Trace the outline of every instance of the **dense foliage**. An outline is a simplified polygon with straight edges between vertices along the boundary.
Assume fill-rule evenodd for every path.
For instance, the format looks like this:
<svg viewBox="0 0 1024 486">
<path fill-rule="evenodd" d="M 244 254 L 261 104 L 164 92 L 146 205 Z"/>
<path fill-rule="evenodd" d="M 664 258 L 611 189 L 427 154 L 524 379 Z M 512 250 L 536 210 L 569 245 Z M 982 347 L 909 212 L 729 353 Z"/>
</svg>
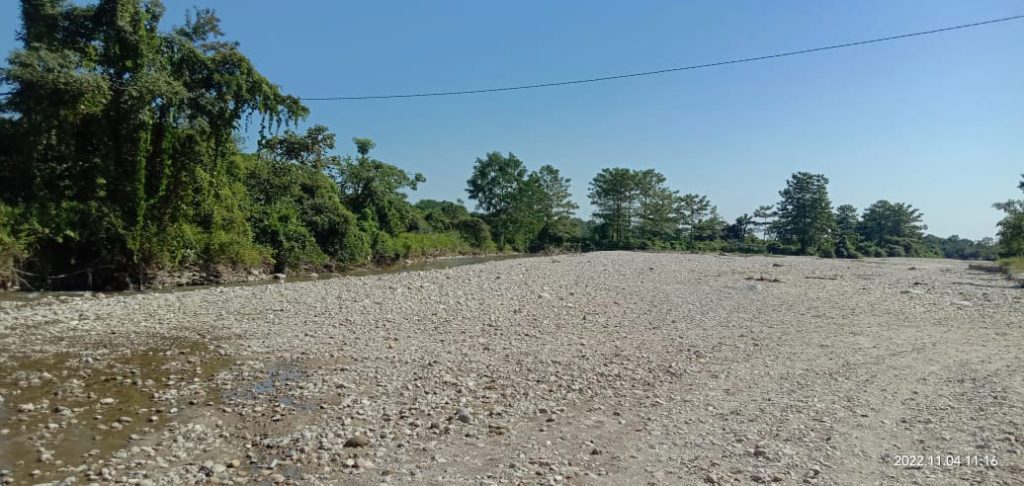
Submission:
<svg viewBox="0 0 1024 486">
<path fill-rule="evenodd" d="M 356 139 L 357 157 L 333 156 L 335 136 L 319 125 L 302 134 L 277 131 L 309 115 L 307 109 L 260 74 L 234 43 L 222 41 L 218 18 L 210 10 L 196 10 L 181 26 L 164 33 L 158 28 L 164 8 L 157 0 L 102 0 L 86 6 L 63 0 L 26 0 L 22 2 L 22 47 L 10 54 L 0 78 L 12 91 L 0 104 L 0 281 L 7 285 L 16 279 L 30 287 L 124 288 L 144 283 L 159 271 L 189 268 L 313 267 L 362 265 L 440 253 L 482 251 L 490 245 L 488 229 L 481 220 L 467 216 L 435 231 L 404 195 L 424 179 L 368 156 L 373 144 L 369 139 Z M 237 134 L 252 118 L 260 121 L 261 146 L 257 154 L 244 154 Z"/>
<path fill-rule="evenodd" d="M 99 0 L 86 5 L 68 0 L 22 0 L 21 47 L 10 54 L 0 78 L 10 93 L 0 99 L 0 289 L 16 284 L 31 288 L 129 288 L 168 274 L 244 272 L 256 268 L 279 272 L 390 264 L 403 259 L 493 251 L 541 251 L 565 249 L 655 249 L 820 255 L 853 258 L 864 256 L 941 256 L 970 259 L 1024 256 L 1024 199 L 996 204 L 1007 215 L 999 224 L 999 242 L 925 236 L 922 212 L 908 204 L 879 200 L 861 213 L 850 204 L 832 208 L 826 176 L 798 171 L 787 181 L 778 201 L 726 222 L 706 195 L 679 193 L 654 169 L 603 168 L 588 185 L 594 211 L 592 221 L 577 219 L 569 181 L 551 164 L 531 170 L 516 155 L 493 152 L 477 159 L 466 188 L 478 211 L 472 214 L 461 201 L 407 200 L 425 178 L 373 157 L 374 141 L 355 137 L 355 155 L 336 154 L 336 135 L 319 124 L 298 133 L 290 129 L 310 114 L 297 98 L 287 95 L 257 71 L 235 43 L 223 41 L 219 20 L 211 10 L 195 10 L 179 28 L 160 30 L 163 8 L 158 0 Z M 240 133 L 258 121 L 258 149 L 250 154 Z"/>
<path fill-rule="evenodd" d="M 498 152 L 492 152 L 476 160 L 471 178 L 467 181 L 469 198 L 475 200 L 483 218 L 490 226 L 495 241 L 499 248 L 518 251 L 540 250 L 572 244 L 577 236 L 576 226 L 573 221 L 573 213 L 577 207 L 571 200 L 569 189 L 570 180 L 562 177 L 556 168 L 546 165 L 533 172 L 528 171 L 523 162 L 511 153 L 504 155 Z"/>
</svg>

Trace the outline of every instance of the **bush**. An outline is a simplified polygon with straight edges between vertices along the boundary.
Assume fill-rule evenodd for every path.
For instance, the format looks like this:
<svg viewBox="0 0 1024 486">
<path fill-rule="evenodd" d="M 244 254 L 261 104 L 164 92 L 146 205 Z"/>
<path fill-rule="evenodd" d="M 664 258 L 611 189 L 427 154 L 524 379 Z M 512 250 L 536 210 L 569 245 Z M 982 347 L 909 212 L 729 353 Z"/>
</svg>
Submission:
<svg viewBox="0 0 1024 486">
<path fill-rule="evenodd" d="M 345 266 L 361 266 L 369 263 L 373 255 L 371 244 L 369 237 L 357 227 L 353 227 L 343 235 L 338 254 L 334 256 L 339 262 Z"/>
<path fill-rule="evenodd" d="M 275 265 L 275 271 L 283 272 L 290 268 L 300 268 L 307 265 L 320 266 L 326 262 L 327 258 L 318 246 L 316 240 L 306 227 L 300 222 L 297 211 L 293 205 L 282 201 L 274 204 L 269 207 L 263 208 L 255 215 L 253 225 L 257 242 L 270 248 Z"/>
</svg>

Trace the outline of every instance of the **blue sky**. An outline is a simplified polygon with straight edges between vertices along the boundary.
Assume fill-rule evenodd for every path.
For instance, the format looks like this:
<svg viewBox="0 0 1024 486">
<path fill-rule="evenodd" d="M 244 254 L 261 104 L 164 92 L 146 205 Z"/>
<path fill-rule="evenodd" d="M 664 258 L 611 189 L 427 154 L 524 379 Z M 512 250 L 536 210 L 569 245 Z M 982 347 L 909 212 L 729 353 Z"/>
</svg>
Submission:
<svg viewBox="0 0 1024 486">
<path fill-rule="evenodd" d="M 427 176 L 414 198 L 465 198 L 465 184 L 475 158 L 493 150 L 512 151 L 533 168 L 550 162 L 572 178 L 574 195 L 588 215 L 587 183 L 601 167 L 620 166 L 661 170 L 675 189 L 708 195 L 727 219 L 774 201 L 789 174 L 802 169 L 828 175 L 833 204 L 850 203 L 862 209 L 879 198 L 909 202 L 922 210 L 932 233 L 977 238 L 993 235 L 1000 213 L 990 207 L 993 202 L 1021 196 L 1015 187 L 1024 163 L 1024 20 L 918 38 L 784 59 L 587 85 L 445 98 L 347 102 L 309 102 L 312 114 L 306 123 L 325 123 L 343 140 L 364 135 L 377 141 L 376 157 Z M 318 0 L 284 3 L 274 0 L 166 0 L 165 25 L 177 24 L 192 5 L 215 7 L 222 18 L 225 31 L 268 77 L 292 94 L 313 97 L 482 88 L 600 76 L 745 57 L 903 33 L 1024 13 L 1024 4 L 1014 0 L 854 1 L 708 1 L 557 2 L 537 0 L 510 2 L 349 2 Z M 0 4 L 0 46 L 10 51 L 18 22 L 17 1 Z"/>
</svg>

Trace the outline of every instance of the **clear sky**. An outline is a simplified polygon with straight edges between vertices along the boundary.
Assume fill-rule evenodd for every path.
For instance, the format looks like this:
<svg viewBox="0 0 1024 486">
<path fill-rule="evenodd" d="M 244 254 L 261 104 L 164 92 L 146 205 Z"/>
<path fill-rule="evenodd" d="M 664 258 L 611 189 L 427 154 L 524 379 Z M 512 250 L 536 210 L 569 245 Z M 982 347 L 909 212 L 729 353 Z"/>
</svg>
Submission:
<svg viewBox="0 0 1024 486">
<path fill-rule="evenodd" d="M 908 202 L 923 210 L 930 233 L 978 238 L 993 235 L 1000 213 L 990 207 L 993 202 L 1021 196 L 1015 187 L 1024 168 L 1024 20 L 900 41 L 769 61 L 586 85 L 446 98 L 344 102 L 308 102 L 313 113 L 305 123 L 325 123 L 345 142 L 353 136 L 369 136 L 377 142 L 376 157 L 427 177 L 413 198 L 465 198 L 465 184 L 475 158 L 493 150 L 514 152 L 532 168 L 550 162 L 572 178 L 574 195 L 588 215 L 587 183 L 601 167 L 656 168 L 680 191 L 707 194 L 728 220 L 761 204 L 775 202 L 788 174 L 802 169 L 828 175 L 833 204 L 850 203 L 862 209 L 879 198 Z M 482 88 L 582 78 L 710 62 L 898 34 L 1024 13 L 1024 4 L 1016 0 L 732 1 L 632 1 L 400 2 L 167 0 L 166 26 L 179 23 L 192 5 L 215 7 L 222 18 L 225 31 L 270 79 L 297 96 L 357 95 Z M 0 49 L 11 50 L 18 25 L 17 1 L 0 2 Z"/>
</svg>

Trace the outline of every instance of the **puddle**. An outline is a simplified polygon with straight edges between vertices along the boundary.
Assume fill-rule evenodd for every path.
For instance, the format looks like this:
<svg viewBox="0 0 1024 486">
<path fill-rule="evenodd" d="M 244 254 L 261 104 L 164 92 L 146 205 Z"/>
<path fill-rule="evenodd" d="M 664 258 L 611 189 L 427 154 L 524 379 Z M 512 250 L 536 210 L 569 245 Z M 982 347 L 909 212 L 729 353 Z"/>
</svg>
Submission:
<svg viewBox="0 0 1024 486">
<path fill-rule="evenodd" d="M 306 372 L 295 365 L 284 363 L 268 365 L 265 378 L 251 383 L 246 387 L 225 392 L 224 397 L 227 401 L 261 400 L 271 397 L 287 394 L 289 384 L 300 382 L 306 376 Z M 278 400 L 292 400 L 286 396 Z"/>
<path fill-rule="evenodd" d="M 211 378 L 231 363 L 208 346 L 200 343 L 173 342 L 164 346 L 138 350 L 100 348 L 86 353 L 61 353 L 38 357 L 6 355 L 0 363 L 0 394 L 4 400 L 0 405 L 0 470 L 7 470 L 17 484 L 60 480 L 78 474 L 73 468 L 93 464 L 174 420 L 176 414 L 193 403 L 219 402 L 220 398 L 210 383 Z"/>
</svg>

